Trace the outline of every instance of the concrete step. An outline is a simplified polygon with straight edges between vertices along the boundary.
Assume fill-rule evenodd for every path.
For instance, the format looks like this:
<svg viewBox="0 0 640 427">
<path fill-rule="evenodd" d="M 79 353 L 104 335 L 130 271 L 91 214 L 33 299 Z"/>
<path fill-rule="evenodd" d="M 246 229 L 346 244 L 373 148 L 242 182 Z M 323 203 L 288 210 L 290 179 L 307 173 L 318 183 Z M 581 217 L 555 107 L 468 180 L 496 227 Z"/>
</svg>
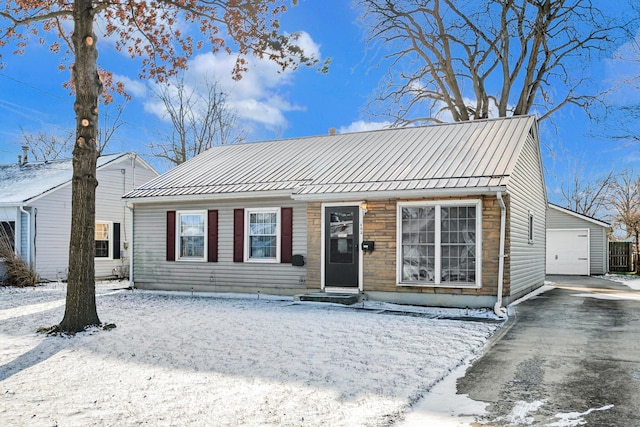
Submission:
<svg viewBox="0 0 640 427">
<path fill-rule="evenodd" d="M 302 294 L 294 296 L 294 300 L 299 301 L 324 302 L 330 303 L 334 303 L 346 305 L 351 305 L 356 303 L 360 301 L 360 294 L 330 293 L 312 293 L 310 294 Z"/>
</svg>

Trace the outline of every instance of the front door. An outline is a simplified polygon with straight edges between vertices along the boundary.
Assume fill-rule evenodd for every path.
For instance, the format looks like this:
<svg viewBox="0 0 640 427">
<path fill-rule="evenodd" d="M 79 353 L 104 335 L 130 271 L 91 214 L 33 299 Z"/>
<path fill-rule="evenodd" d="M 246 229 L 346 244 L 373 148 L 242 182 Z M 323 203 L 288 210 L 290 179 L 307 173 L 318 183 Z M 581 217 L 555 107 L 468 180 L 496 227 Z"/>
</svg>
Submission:
<svg viewBox="0 0 640 427">
<path fill-rule="evenodd" d="M 325 234 L 325 287 L 353 288 L 357 289 L 359 285 L 359 206 L 334 206 L 325 208 L 325 222 L 324 226 Z"/>
</svg>

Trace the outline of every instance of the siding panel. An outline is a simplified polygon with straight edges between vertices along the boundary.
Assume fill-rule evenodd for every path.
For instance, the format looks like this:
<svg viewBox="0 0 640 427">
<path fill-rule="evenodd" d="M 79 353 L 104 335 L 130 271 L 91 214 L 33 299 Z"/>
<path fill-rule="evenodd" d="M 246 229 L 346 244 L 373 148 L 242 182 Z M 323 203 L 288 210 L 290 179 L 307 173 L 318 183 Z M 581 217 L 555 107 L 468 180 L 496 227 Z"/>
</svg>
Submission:
<svg viewBox="0 0 640 427">
<path fill-rule="evenodd" d="M 156 172 L 141 166 L 139 162 L 134 163 L 127 157 L 98 169 L 97 176 L 99 184 L 96 190 L 96 221 L 106 221 L 120 224 L 120 247 L 114 247 L 112 238 L 111 254 L 122 251 L 122 259 L 97 259 L 95 263 L 96 277 L 109 277 L 115 274 L 126 275 L 129 263 L 130 213 L 121 197 L 127 191 L 157 176 Z M 71 185 L 64 185 L 31 203 L 35 236 L 35 248 L 34 253 L 36 270 L 44 280 L 65 280 L 67 276 L 71 217 Z"/>
<path fill-rule="evenodd" d="M 137 287 L 155 289 L 189 290 L 193 288 L 212 292 L 230 290 L 252 292 L 260 289 L 264 291 L 279 289 L 278 293 L 295 293 L 304 292 L 306 288 L 306 267 L 298 267 L 283 263 L 234 262 L 234 218 L 236 209 L 264 207 L 291 207 L 293 215 L 292 253 L 306 255 L 306 204 L 285 199 L 274 201 L 217 201 L 167 205 L 151 204 L 136 205 L 134 224 L 134 240 L 136 247 L 134 254 L 134 282 Z M 165 217 L 167 209 L 176 210 L 187 209 L 218 210 L 218 263 L 180 261 L 166 262 L 164 253 L 165 225 Z"/>
<path fill-rule="evenodd" d="M 539 146 L 530 134 L 526 140 L 508 185 L 509 201 L 508 219 L 509 245 L 508 255 L 510 263 L 509 302 L 538 287 L 543 285 L 545 277 L 546 225 L 546 193 L 542 168 L 541 169 Z M 529 212 L 534 217 L 533 243 L 529 242 L 528 236 L 529 226 Z"/>
</svg>

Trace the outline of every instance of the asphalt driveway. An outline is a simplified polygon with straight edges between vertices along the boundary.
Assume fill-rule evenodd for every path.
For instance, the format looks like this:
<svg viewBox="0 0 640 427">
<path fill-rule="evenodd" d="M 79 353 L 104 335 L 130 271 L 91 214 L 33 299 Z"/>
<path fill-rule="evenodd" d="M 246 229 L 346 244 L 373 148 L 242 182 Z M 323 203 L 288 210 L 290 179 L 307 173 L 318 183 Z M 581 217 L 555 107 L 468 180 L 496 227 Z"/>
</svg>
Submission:
<svg viewBox="0 0 640 427">
<path fill-rule="evenodd" d="M 519 425 L 566 426 L 640 426 L 640 292 L 607 280 L 585 277 L 553 276 L 547 279 L 556 283 L 556 288 L 516 305 L 516 311 L 502 335 L 495 343 L 457 382 L 457 395 L 466 395 L 474 401 L 487 403 L 484 414 L 471 417 L 478 421 L 472 425 L 510 426 Z"/>
</svg>

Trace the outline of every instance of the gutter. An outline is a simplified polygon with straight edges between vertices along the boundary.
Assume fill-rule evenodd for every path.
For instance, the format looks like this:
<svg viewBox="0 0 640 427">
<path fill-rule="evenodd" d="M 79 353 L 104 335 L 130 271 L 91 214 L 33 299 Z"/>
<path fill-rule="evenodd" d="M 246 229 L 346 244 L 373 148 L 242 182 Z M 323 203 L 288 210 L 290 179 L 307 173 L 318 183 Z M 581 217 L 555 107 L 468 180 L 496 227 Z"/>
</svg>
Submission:
<svg viewBox="0 0 640 427">
<path fill-rule="evenodd" d="M 507 310 L 503 305 L 502 297 L 503 291 L 504 269 L 505 247 L 506 214 L 506 207 L 503 200 L 501 191 L 497 191 L 496 196 L 501 209 L 500 224 L 499 262 L 498 271 L 498 282 L 497 301 L 494 307 L 494 313 L 503 319 L 506 315 Z"/>
<path fill-rule="evenodd" d="M 129 204 L 130 203 L 125 203 L 125 206 L 129 209 L 130 213 L 130 235 L 128 244 L 129 258 L 129 286 L 132 290 L 134 288 L 133 273 L 133 254 L 134 232 L 134 206 Z"/>
<path fill-rule="evenodd" d="M 407 198 L 434 197 L 441 197 L 474 196 L 492 194 L 506 190 L 504 186 L 489 186 L 487 187 L 459 188 L 443 188 L 423 189 L 401 190 L 367 191 L 324 193 L 296 194 L 291 195 L 291 199 L 309 202 L 317 201 L 328 202 L 334 201 L 357 200 L 388 199 Z"/>
</svg>

